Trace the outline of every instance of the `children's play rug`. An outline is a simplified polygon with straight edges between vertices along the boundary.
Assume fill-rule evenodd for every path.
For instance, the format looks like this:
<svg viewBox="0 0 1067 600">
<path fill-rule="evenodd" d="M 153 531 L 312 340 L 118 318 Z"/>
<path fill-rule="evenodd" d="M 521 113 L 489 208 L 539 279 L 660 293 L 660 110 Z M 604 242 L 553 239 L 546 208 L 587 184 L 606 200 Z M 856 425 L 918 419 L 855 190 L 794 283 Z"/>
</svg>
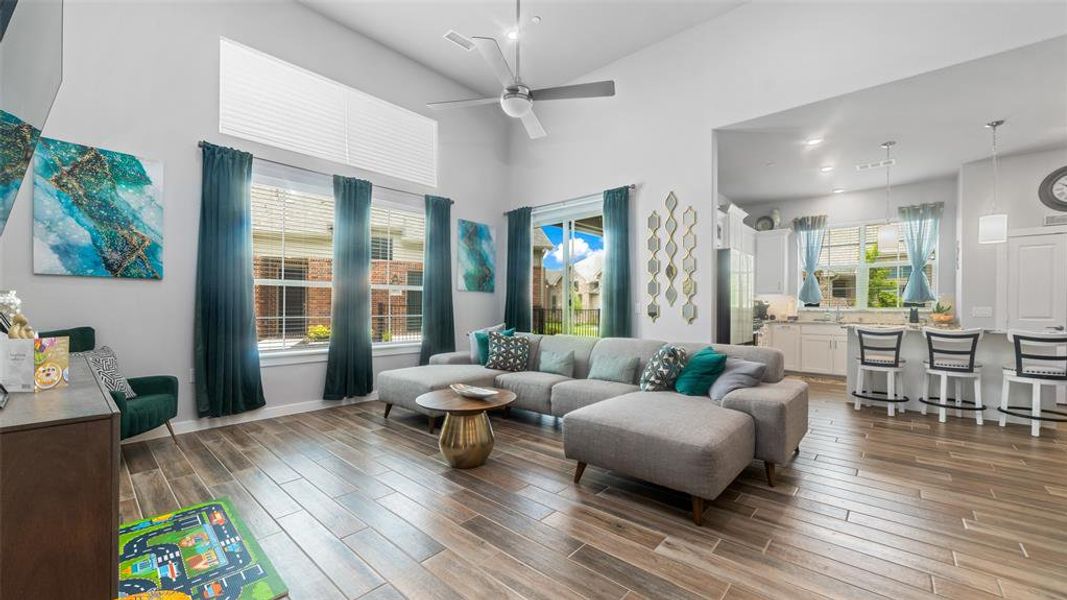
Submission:
<svg viewBox="0 0 1067 600">
<path fill-rule="evenodd" d="M 121 525 L 119 533 L 119 597 L 140 600 L 222 599 L 227 600 L 274 600 L 287 595 L 287 588 L 227 499 L 217 499 L 209 502 L 185 507 L 175 512 Z"/>
</svg>

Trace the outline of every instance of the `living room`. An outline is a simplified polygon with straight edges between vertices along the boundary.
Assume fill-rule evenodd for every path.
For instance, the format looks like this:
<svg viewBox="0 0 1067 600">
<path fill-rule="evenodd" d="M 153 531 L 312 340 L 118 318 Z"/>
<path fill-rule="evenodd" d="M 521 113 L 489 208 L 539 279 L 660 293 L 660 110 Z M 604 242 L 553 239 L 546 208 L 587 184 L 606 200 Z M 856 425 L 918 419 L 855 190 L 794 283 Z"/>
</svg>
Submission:
<svg viewBox="0 0 1067 600">
<path fill-rule="evenodd" d="M 1067 4 L 1060 2 L 536 2 L 119 1 L 21 0 L 4 4 L 0 56 L 6 178 L 0 203 L 0 307 L 7 336 L 0 370 L 0 597 L 155 597 L 152 590 L 228 598 L 549 597 L 1061 597 L 1066 483 L 1061 419 L 1066 388 L 1056 330 L 1067 316 L 1066 174 Z M 851 228 L 869 236 L 852 244 L 864 253 L 893 228 L 895 258 L 878 248 L 870 267 L 818 258 Z M 930 330 L 944 317 L 951 343 L 969 343 L 970 369 L 937 369 Z M 754 258 L 753 285 L 735 283 L 721 261 L 732 254 Z M 100 206 L 99 179 L 71 167 L 102 164 L 121 208 Z M 198 552 L 178 560 L 149 549 L 173 534 Z M 208 559 L 247 556 L 256 564 L 235 571 Z M 940 234 L 914 234 L 910 222 L 940 224 Z M 42 576 L 37 564 L 58 564 L 68 577 Z M 768 316 L 752 326 L 755 301 L 766 301 Z M 191 533 L 174 524 L 195 517 L 205 522 Z M 938 214 L 908 221 L 912 204 Z M 873 364 L 871 352 L 895 354 L 892 364 Z M 932 243 L 919 264 L 910 245 Z M 1030 378 L 1033 360 L 1052 370 Z M 893 161 L 860 173 L 852 165 Z M 733 311 L 731 297 L 754 299 Z"/>
</svg>

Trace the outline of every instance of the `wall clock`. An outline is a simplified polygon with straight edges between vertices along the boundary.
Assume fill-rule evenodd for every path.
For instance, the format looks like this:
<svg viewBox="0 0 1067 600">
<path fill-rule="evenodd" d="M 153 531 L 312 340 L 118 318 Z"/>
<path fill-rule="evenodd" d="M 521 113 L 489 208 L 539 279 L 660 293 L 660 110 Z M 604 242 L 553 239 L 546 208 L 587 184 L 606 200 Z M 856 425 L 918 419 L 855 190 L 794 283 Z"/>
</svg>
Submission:
<svg viewBox="0 0 1067 600">
<path fill-rule="evenodd" d="M 1067 165 L 1054 171 L 1045 178 L 1039 186 L 1039 197 L 1042 203 L 1055 210 L 1067 212 Z"/>
</svg>

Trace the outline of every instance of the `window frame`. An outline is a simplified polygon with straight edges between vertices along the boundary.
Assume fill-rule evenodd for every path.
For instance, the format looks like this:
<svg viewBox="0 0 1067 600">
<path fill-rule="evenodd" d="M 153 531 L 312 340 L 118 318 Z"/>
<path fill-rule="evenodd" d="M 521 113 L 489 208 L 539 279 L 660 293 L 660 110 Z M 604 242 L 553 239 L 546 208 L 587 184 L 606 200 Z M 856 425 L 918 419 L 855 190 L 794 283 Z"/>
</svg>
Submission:
<svg viewBox="0 0 1067 600">
<path fill-rule="evenodd" d="M 819 312 L 833 311 L 876 312 L 903 312 L 911 310 L 911 306 L 905 306 L 902 297 L 904 287 L 899 287 L 896 295 L 900 306 L 894 307 L 868 307 L 869 295 L 869 274 L 871 269 L 880 268 L 896 268 L 903 269 L 911 266 L 906 253 L 898 255 L 897 260 L 868 264 L 865 259 L 867 246 L 877 243 L 877 239 L 867 240 L 867 229 L 872 226 L 878 226 L 887 224 L 885 219 L 828 224 L 827 238 L 829 238 L 829 230 L 838 229 L 858 228 L 858 263 L 820 264 L 817 272 L 828 269 L 840 271 L 854 272 L 856 278 L 855 291 L 856 305 L 848 307 L 826 306 L 805 306 L 798 300 L 797 310 Z M 930 283 L 934 296 L 938 294 L 939 286 L 941 243 L 939 230 L 939 238 L 932 258 L 929 262 L 931 268 Z M 797 263 L 798 273 L 796 295 L 799 291 L 804 281 L 804 273 L 802 252 L 798 251 Z M 935 301 L 930 301 L 927 306 L 915 307 L 921 312 L 931 312 Z M 904 239 L 903 224 L 899 221 L 890 221 L 898 226 L 902 243 Z"/>
</svg>

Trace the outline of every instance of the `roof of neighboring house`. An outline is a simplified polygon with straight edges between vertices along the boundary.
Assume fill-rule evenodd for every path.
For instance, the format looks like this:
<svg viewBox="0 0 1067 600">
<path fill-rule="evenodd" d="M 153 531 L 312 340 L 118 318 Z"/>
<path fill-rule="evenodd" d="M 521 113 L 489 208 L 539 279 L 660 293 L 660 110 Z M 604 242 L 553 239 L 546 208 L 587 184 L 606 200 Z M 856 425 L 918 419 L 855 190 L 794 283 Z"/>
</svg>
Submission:
<svg viewBox="0 0 1067 600">
<path fill-rule="evenodd" d="M 547 237 L 542 228 L 536 226 L 533 230 L 533 249 L 543 248 L 551 250 L 555 246 Z"/>
<path fill-rule="evenodd" d="M 586 282 L 590 282 L 598 280 L 603 270 L 604 262 L 603 264 L 604 254 L 601 250 L 592 253 L 587 257 L 573 265 L 574 271 L 578 277 Z"/>
<path fill-rule="evenodd" d="M 549 285 L 556 285 L 561 281 L 562 277 L 562 271 L 558 270 L 544 270 L 544 281 Z"/>
</svg>

